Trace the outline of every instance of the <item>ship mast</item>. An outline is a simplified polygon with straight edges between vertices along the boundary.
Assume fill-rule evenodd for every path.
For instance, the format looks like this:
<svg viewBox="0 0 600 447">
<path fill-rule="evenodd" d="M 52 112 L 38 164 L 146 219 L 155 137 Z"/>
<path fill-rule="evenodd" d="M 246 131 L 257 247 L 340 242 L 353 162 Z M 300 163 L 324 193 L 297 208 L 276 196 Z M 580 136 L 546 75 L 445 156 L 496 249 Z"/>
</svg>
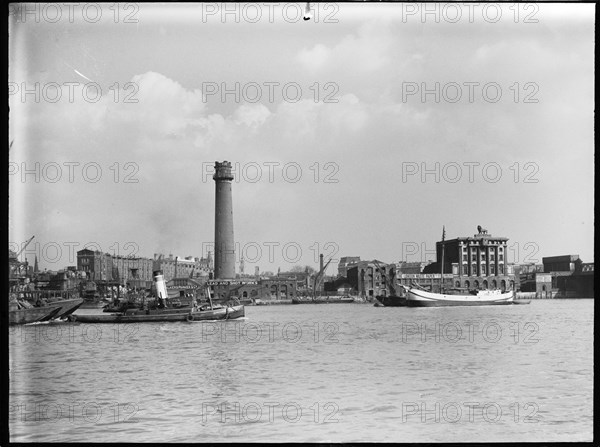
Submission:
<svg viewBox="0 0 600 447">
<path fill-rule="evenodd" d="M 444 272 L 444 256 L 445 244 L 444 245 L 445 238 L 445 226 L 443 226 L 442 241 L 442 246 L 441 267 L 441 276 L 440 289 L 440 293 L 443 293 L 444 287 L 443 288 L 444 282 L 444 276 L 443 278 Z"/>
</svg>

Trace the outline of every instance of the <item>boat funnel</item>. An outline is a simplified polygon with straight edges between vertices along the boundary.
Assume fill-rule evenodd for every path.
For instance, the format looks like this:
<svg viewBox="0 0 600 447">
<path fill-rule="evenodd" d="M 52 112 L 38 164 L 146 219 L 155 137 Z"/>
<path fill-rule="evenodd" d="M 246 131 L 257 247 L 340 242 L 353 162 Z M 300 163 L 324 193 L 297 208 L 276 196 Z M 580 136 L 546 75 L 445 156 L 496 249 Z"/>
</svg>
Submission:
<svg viewBox="0 0 600 447">
<path fill-rule="evenodd" d="M 168 296 L 166 285 L 163 274 L 162 270 L 158 270 L 153 272 L 153 276 L 155 284 L 157 296 L 161 301 L 169 297 Z"/>
</svg>

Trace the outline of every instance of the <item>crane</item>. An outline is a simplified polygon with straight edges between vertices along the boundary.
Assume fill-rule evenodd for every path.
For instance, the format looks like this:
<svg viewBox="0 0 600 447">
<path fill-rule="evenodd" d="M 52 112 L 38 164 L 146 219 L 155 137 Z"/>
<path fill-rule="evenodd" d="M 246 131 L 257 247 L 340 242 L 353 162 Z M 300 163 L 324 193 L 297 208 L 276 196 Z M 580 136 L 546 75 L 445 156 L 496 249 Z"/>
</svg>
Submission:
<svg viewBox="0 0 600 447">
<path fill-rule="evenodd" d="M 16 255 L 17 260 L 18 260 L 20 255 L 26 248 L 29 244 L 34 238 L 36 236 L 32 236 L 29 240 L 25 242 L 23 246 Z"/>
<path fill-rule="evenodd" d="M 317 289 L 317 284 L 320 284 L 321 278 L 328 266 L 331 261 L 331 259 L 329 259 L 325 265 L 314 278 L 313 287 L 313 297 L 316 297 Z"/>
</svg>

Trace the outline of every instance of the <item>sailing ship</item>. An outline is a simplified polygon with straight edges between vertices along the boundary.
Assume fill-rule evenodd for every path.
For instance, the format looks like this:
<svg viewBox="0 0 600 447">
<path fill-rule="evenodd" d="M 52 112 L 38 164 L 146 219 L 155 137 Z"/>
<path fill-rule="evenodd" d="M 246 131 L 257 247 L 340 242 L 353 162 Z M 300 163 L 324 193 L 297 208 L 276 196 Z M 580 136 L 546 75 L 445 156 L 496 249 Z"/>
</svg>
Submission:
<svg viewBox="0 0 600 447">
<path fill-rule="evenodd" d="M 502 305 L 513 304 L 514 300 L 514 291 L 486 290 L 474 290 L 467 293 L 459 289 L 453 289 L 445 290 L 443 278 L 444 273 L 444 254 L 445 226 L 442 235 L 442 244 L 440 292 L 436 293 L 424 290 L 424 288 L 414 284 L 410 286 L 402 285 L 406 292 L 408 306 L 415 307 L 461 306 Z"/>
<path fill-rule="evenodd" d="M 407 286 L 403 285 L 407 293 L 407 305 L 413 307 L 436 307 L 443 306 L 494 305 L 500 305 L 513 304 L 514 295 L 513 291 L 502 292 L 499 290 L 478 290 L 468 294 L 450 292 L 444 293 L 443 291 L 439 293 L 429 292 L 414 286 Z"/>
</svg>

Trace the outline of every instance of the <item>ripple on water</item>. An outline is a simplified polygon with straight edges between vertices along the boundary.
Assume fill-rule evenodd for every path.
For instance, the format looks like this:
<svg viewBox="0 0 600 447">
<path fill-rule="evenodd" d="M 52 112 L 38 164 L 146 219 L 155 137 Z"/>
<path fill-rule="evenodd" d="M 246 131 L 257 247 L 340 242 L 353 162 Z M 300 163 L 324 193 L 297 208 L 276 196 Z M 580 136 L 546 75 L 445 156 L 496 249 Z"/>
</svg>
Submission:
<svg viewBox="0 0 600 447">
<path fill-rule="evenodd" d="M 10 335 L 10 401 L 14 411 L 10 420 L 11 440 L 26 442 L 54 441 L 205 442 L 361 442 L 468 442 L 592 440 L 593 416 L 593 300 L 550 300 L 525 306 L 508 306 L 504 309 L 480 308 L 415 309 L 333 304 L 325 311 L 318 306 L 273 306 L 247 308 L 247 323 L 278 323 L 277 329 L 289 322 L 304 327 L 302 339 L 293 343 L 278 334 L 251 342 L 243 339 L 222 341 L 220 337 L 203 337 L 201 324 L 139 324 L 126 340 L 115 341 L 113 328 L 106 327 L 95 344 L 78 339 L 39 343 L 32 339 Z M 419 415 L 405 419 L 407 403 L 423 404 L 428 409 L 450 403 L 480 402 L 475 408 L 481 412 L 488 403 L 496 403 L 503 409 L 503 418 L 496 424 L 462 419 L 456 423 L 422 423 Z M 15 405 L 82 403 L 95 403 L 103 410 L 101 419 L 94 423 L 77 414 L 73 422 L 65 418 L 54 421 L 22 421 Z M 502 338 L 494 343 L 480 337 L 454 342 L 435 338 L 435 327 L 450 322 L 461 327 L 492 322 L 503 327 Z M 535 344 L 511 336 L 515 323 L 521 328 L 530 321 L 538 326 Z M 302 409 L 302 417 L 295 423 L 285 419 L 281 410 L 288 404 Z M 424 327 L 424 337 L 402 335 L 403 326 Z M 261 408 L 261 417 L 256 420 L 242 409 Z M 520 423 L 514 423 L 511 404 L 518 404 Z M 539 424 L 521 423 L 535 411 Z M 114 405 L 119 404 L 119 417 L 115 420 Z M 334 329 L 330 334 L 320 330 L 327 326 Z M 85 324 L 72 327 L 81 332 Z M 271 421 L 268 404 L 274 410 Z M 316 338 L 314 328 L 320 328 Z"/>
</svg>

